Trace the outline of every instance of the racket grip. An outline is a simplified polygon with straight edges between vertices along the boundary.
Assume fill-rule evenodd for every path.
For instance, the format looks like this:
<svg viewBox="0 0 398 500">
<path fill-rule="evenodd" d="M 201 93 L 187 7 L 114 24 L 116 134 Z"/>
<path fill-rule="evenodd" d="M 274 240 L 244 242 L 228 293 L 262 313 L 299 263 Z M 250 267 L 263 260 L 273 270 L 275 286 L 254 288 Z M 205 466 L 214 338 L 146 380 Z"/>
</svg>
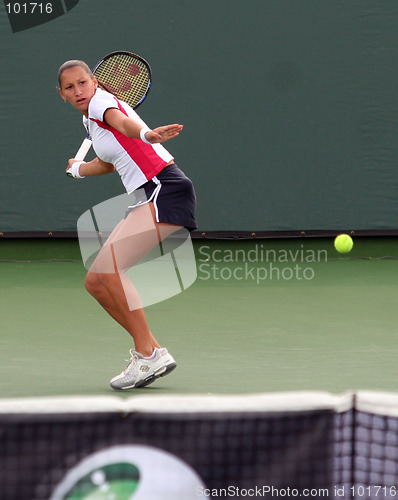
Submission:
<svg viewBox="0 0 398 500">
<path fill-rule="evenodd" d="M 78 161 L 83 161 L 85 158 L 91 147 L 92 143 L 91 139 L 85 138 L 76 154 L 74 158 Z M 71 169 L 67 169 L 69 170 L 66 172 L 69 177 L 73 177 L 73 176 L 70 172 Z"/>
<path fill-rule="evenodd" d="M 91 147 L 92 143 L 92 141 L 90 139 L 86 138 L 83 142 L 76 154 L 75 157 L 75 159 L 79 161 L 83 161 L 85 158 Z"/>
</svg>

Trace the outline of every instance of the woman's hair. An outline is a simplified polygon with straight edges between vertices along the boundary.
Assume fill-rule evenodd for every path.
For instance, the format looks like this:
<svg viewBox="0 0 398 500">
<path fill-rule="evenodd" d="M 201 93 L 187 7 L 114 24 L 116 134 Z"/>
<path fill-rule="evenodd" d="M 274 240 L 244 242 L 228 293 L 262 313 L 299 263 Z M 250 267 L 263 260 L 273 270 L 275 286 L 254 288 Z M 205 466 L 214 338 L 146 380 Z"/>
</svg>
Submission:
<svg viewBox="0 0 398 500">
<path fill-rule="evenodd" d="M 90 76 L 93 79 L 94 75 L 92 71 L 89 67 L 84 61 L 78 60 L 69 60 L 62 64 L 58 71 L 58 79 L 59 87 L 61 87 L 61 77 L 63 72 L 68 69 L 75 67 L 80 67 L 86 71 Z"/>
</svg>

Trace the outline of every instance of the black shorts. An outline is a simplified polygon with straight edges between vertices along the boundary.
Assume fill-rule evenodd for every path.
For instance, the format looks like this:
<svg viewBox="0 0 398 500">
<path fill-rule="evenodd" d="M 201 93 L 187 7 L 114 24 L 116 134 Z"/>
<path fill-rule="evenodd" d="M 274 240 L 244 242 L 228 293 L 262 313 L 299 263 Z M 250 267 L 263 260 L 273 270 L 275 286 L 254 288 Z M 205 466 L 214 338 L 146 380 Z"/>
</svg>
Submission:
<svg viewBox="0 0 398 500">
<path fill-rule="evenodd" d="M 155 209 L 157 222 L 173 224 L 185 227 L 189 231 L 197 230 L 197 224 L 195 219 L 196 197 L 192 181 L 178 168 L 176 164 L 172 164 L 167 166 L 151 180 L 146 183 L 139 188 L 140 193 L 137 194 L 138 203 L 129 208 L 128 214 L 137 206 L 149 201 L 153 202 Z"/>
</svg>

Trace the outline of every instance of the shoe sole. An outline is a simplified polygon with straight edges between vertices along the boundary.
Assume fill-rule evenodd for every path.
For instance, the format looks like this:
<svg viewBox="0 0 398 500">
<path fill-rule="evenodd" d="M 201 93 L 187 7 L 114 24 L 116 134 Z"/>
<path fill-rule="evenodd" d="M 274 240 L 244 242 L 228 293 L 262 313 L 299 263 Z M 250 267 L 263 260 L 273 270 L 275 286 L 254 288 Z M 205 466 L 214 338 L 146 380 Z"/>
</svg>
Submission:
<svg viewBox="0 0 398 500">
<path fill-rule="evenodd" d="M 141 387 L 145 387 L 151 384 L 157 380 L 158 378 L 163 377 L 167 375 L 173 371 L 176 367 L 178 365 L 174 362 L 167 365 L 166 366 L 166 370 L 159 374 L 154 374 L 150 377 L 138 383 L 139 384 L 134 387 L 136 388 Z"/>
<path fill-rule="evenodd" d="M 174 362 L 167 364 L 165 370 L 158 374 L 155 373 L 146 379 L 142 380 L 135 385 L 134 386 L 122 387 L 114 387 L 111 385 L 112 389 L 119 391 L 128 390 L 138 388 L 145 387 L 151 384 L 157 380 L 158 378 L 163 377 L 170 373 L 176 368 L 177 364 Z"/>
</svg>

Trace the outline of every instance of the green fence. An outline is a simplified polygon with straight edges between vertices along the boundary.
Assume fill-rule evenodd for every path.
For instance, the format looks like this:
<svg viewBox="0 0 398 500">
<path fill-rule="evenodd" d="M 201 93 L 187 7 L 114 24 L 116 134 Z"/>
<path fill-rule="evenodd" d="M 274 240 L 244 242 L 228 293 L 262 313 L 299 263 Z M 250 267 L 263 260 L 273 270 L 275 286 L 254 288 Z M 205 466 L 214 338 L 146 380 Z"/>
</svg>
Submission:
<svg viewBox="0 0 398 500">
<path fill-rule="evenodd" d="M 105 53 L 122 49 L 139 53 L 149 61 L 153 70 L 153 89 L 138 113 L 151 126 L 181 121 L 186 127 L 182 135 L 167 147 L 175 156 L 179 167 L 194 180 L 198 198 L 198 219 L 200 231 L 224 231 L 361 230 L 398 229 L 397 197 L 398 191 L 397 160 L 398 90 L 398 2 L 391 0 L 179 0 L 139 2 L 135 0 L 81 0 L 65 14 L 30 29 L 12 32 L 5 5 L 0 7 L 0 36 L 2 67 L 0 90 L 0 148 L 2 175 L 0 185 L 0 232 L 51 231 L 75 231 L 77 218 L 91 206 L 124 192 L 118 174 L 78 182 L 65 177 L 66 160 L 73 156 L 85 135 L 79 114 L 59 98 L 56 89 L 56 73 L 60 64 L 70 58 L 85 59 L 92 67 Z"/>
</svg>

